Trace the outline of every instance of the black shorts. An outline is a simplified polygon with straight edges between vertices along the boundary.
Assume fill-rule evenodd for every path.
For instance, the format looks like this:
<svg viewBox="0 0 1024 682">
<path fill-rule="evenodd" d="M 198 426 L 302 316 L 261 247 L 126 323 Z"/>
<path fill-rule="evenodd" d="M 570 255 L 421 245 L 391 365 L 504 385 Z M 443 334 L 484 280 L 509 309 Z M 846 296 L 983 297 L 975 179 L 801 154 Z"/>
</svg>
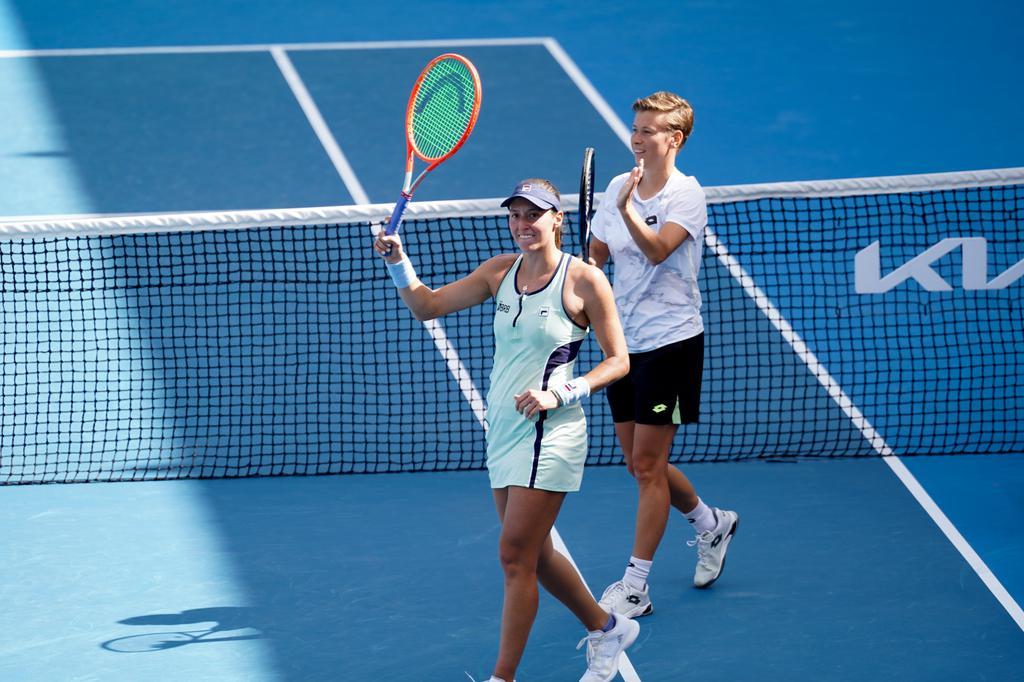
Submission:
<svg viewBox="0 0 1024 682">
<path fill-rule="evenodd" d="M 694 423 L 699 421 L 699 414 L 704 352 L 704 333 L 648 352 L 630 353 L 630 373 L 607 388 L 607 396 L 614 423 L 633 421 L 640 424 L 661 425 Z"/>
</svg>

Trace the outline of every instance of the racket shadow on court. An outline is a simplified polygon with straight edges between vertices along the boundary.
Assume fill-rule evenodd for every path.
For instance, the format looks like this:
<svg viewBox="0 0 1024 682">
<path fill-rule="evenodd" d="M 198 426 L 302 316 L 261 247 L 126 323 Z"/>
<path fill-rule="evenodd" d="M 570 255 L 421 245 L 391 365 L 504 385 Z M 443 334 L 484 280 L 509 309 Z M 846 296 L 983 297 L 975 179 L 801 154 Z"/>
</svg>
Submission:
<svg viewBox="0 0 1024 682">
<path fill-rule="evenodd" d="M 120 637 L 103 642 L 101 648 L 118 653 L 138 653 L 162 651 L 193 644 L 240 641 L 262 639 L 264 634 L 250 625 L 254 617 L 253 609 L 244 607 L 212 607 L 186 610 L 179 613 L 155 614 L 131 617 L 117 622 L 122 625 L 143 626 L 161 629 L 157 632 L 150 632 Z M 172 626 L 192 626 L 173 630 Z"/>
</svg>

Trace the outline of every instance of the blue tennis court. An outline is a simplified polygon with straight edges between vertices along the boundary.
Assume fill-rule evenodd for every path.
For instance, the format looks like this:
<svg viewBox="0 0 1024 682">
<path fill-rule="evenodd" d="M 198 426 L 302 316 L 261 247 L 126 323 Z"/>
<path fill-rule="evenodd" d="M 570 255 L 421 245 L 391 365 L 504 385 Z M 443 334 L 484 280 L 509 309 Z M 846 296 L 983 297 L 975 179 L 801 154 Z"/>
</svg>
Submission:
<svg viewBox="0 0 1024 682">
<path fill-rule="evenodd" d="M 437 474 L 123 483 L 5 489 L 4 520 L 14 552 L 3 568 L 7 642 L 0 670 L 10 679 L 405 679 L 413 665 L 420 680 L 457 680 L 467 671 L 479 678 L 491 661 L 501 595 L 501 575 L 494 565 L 498 529 L 483 472 Z M 643 621 L 642 639 L 629 654 L 640 680 L 677 680 L 699 675 L 712 679 L 863 679 L 901 675 L 916 679 L 954 679 L 979 671 L 993 679 L 1013 679 L 1021 664 L 1020 629 L 886 467 L 875 459 L 791 464 L 754 462 L 691 466 L 689 470 L 709 498 L 727 499 L 745 514 L 727 575 L 709 592 L 689 587 L 692 560 L 681 520 L 673 519 L 659 557 L 657 611 Z M 631 499 L 633 485 L 617 467 L 589 469 L 584 492 L 567 502 L 558 529 L 592 588 L 617 579 L 632 524 L 611 503 Z M 520 674 L 525 679 L 573 679 L 585 665 L 575 646 L 578 626 L 546 596 Z M 1006 483 L 998 504 L 1010 509 L 1017 479 Z M 1013 542 L 1003 539 L 992 554 L 1011 555 Z M 986 527 L 1013 532 L 1006 521 L 987 519 Z M 884 523 L 865 521 L 865 509 Z M 776 499 L 765 490 L 786 490 Z M 696 622 L 706 635 L 692 634 Z"/>
<path fill-rule="evenodd" d="M 70 213 L 123 213 L 220 210 L 382 203 L 394 200 L 405 160 L 401 134 L 405 113 L 405 96 L 366 95 L 384 82 L 400 93 L 409 88 L 407 73 L 416 74 L 439 49 L 413 42 L 403 44 L 255 46 L 43 53 L 35 60 L 17 57 L 0 60 L 6 97 L 27 120 L 9 131 L 8 147 L 20 152 L 4 155 L 15 183 L 0 206 L 3 215 Z M 469 41 L 450 45 L 474 61 L 486 81 L 485 102 L 490 115 L 481 118 L 470 144 L 417 193 L 417 200 L 490 198 L 513 177 L 526 177 L 538 168 L 566 169 L 553 181 L 566 187 L 571 185 L 570 163 L 584 146 L 594 146 L 604 162 L 621 167 L 630 161 L 627 149 L 592 100 L 558 60 L 565 56 L 556 42 L 537 38 L 512 41 Z M 54 111 L 76 113 L 60 125 L 60 132 L 34 130 L 42 83 Z M 80 180 L 73 184 L 51 167 L 70 163 Z M 525 139 L 537 140 L 516 154 L 507 153 Z M 36 143 L 24 137 L 24 130 L 39 134 Z M 338 87 L 338 74 L 345 74 L 345 87 Z"/>
<path fill-rule="evenodd" d="M 113 240 L 68 262 L 47 250 L 34 261 L 58 283 L 117 280 L 127 292 L 42 318 L 30 304 L 2 302 L 4 428 L 0 475 L 26 474 L 26 451 L 37 447 L 69 469 L 68 452 L 94 451 L 98 459 L 68 481 L 115 476 L 153 479 L 190 466 L 200 475 L 322 473 L 339 475 L 2 486 L 0 512 L 10 549 L 0 571 L 2 596 L 0 678 L 16 680 L 455 680 L 486 677 L 496 649 L 502 578 L 496 556 L 498 525 L 483 471 L 426 471 L 435 461 L 482 454 L 482 435 L 471 397 L 438 340 L 405 318 L 400 352 L 426 348 L 423 362 L 404 376 L 358 375 L 359 396 L 317 376 L 313 357 L 368 357 L 386 350 L 394 328 L 372 322 L 373 288 L 335 289 L 328 269 L 342 258 L 345 233 L 313 229 L 309 243 L 282 257 L 249 237 L 186 240 L 187 251 L 229 254 L 197 271 L 175 269 L 156 295 L 131 273 L 149 255 L 102 270 L 99 262 L 139 242 Z M 698 133 L 681 162 L 706 185 L 980 170 L 1024 166 L 1018 93 L 1003 94 L 1024 61 L 1012 35 L 1021 10 L 994 4 L 957 17 L 959 41 L 941 46 L 928 35 L 951 28 L 939 7 L 909 2 L 841 10 L 798 4 L 773 17 L 765 7 L 651 4 L 665 26 L 628 8 L 454 3 L 460 15 L 439 27 L 427 2 L 397 23 L 386 8 L 256 2 L 241 12 L 224 2 L 169 7 L 126 1 L 100 9 L 56 4 L 0 0 L 0 95 L 7 123 L 0 128 L 0 219 L 388 204 L 398 193 L 403 158 L 401 127 L 410 80 L 430 57 L 450 49 L 472 58 L 485 84 L 483 115 L 470 143 L 425 183 L 416 201 L 491 199 L 522 177 L 543 173 L 574 193 L 582 148 L 596 147 L 600 186 L 632 161 L 625 139 L 631 98 L 652 89 L 676 87 L 696 103 Z M 706 279 L 734 284 L 706 302 L 706 319 L 736 356 L 711 351 L 708 390 L 719 400 L 706 425 L 680 434 L 679 453 L 697 449 L 720 424 L 744 447 L 841 449 L 853 458 L 796 457 L 691 463 L 684 467 L 707 500 L 739 510 L 744 520 L 724 576 L 710 591 L 694 590 L 687 524 L 673 517 L 652 576 L 657 611 L 645 619 L 623 680 L 1016 679 L 1024 667 L 1024 462 L 1019 359 L 1022 355 L 1020 199 L 989 180 L 997 189 L 941 189 L 921 203 L 784 199 L 758 216 L 761 225 L 808 213 L 816 230 L 836 229 L 828 254 L 723 220 L 703 266 Z M 621 466 L 593 466 L 559 518 L 558 534 L 593 590 L 619 577 L 632 535 L 635 485 Z M 926 263 L 952 290 L 929 291 L 923 265 L 883 296 L 854 297 L 853 255 L 877 239 L 882 273 L 890 273 L 950 237 L 987 240 L 985 289 L 972 289 L 965 273 L 975 240 Z M 522 680 L 576 680 L 585 665 L 577 622 L 544 595 L 520 674 Z M 102 314 L 118 323 L 89 367 L 45 364 L 77 343 L 46 331 L 45 321 L 78 330 Z M 473 232 L 446 246 L 411 230 L 416 248 L 435 251 L 437 281 L 456 276 L 493 249 Z M 444 339 L 457 358 L 484 357 L 465 368 L 473 387 L 485 386 L 487 351 L 473 334 L 478 316 L 447 322 Z M 348 469 L 306 459 L 299 439 L 313 423 L 325 425 L 323 450 L 377 449 L 382 457 Z M 209 290 L 191 286 L 241 253 L 282 284 L 256 303 L 260 288 L 234 275 Z M 197 429 L 252 458 L 241 470 L 200 459 Z M 384 409 L 421 376 L 436 378 L 390 434 Z M 423 435 L 449 422 L 466 435 L 435 454 Z M 218 319 L 256 350 L 239 366 L 238 349 L 213 326 Z M 239 421 L 216 386 L 244 395 L 253 413 Z M 301 266 L 323 307 L 294 298 Z M 25 395 L 45 395 L 52 412 L 27 418 Z M 895 315 L 919 332 L 893 336 L 876 323 Z M 287 380 L 277 392 L 258 393 L 256 377 L 278 373 Z M 366 401 L 355 416 L 306 407 Z M 102 411 L 75 410 L 97 395 L 123 398 Z M 141 422 L 129 396 L 157 391 Z M 203 330 L 185 347 L 172 341 L 180 325 Z M 828 284 L 806 291 L 800 271 L 819 273 Z M 176 362 L 194 370 L 194 384 L 166 372 Z M 172 240 L 153 260 L 181 258 L 182 246 Z M 355 331 L 342 345 L 324 329 L 348 325 Z M 273 316 L 287 317 L 289 334 L 279 346 Z M 593 422 L 608 420 L 600 398 L 587 406 Z M 772 392 L 780 376 L 798 378 L 782 398 Z M 125 452 L 164 453 L 139 466 Z M 44 422 L 45 447 L 29 443 L 32 430 Z M 958 350 L 937 343 L 940 335 L 963 339 Z M 198 422 L 184 415 L 197 402 L 206 410 Z M 647 44 L 662 50 L 658 60 L 634 47 Z M 13 292 L 34 278 L 15 271 Z M 392 300 L 381 319 L 398 319 Z M 280 457 L 258 457 L 271 444 Z"/>
</svg>

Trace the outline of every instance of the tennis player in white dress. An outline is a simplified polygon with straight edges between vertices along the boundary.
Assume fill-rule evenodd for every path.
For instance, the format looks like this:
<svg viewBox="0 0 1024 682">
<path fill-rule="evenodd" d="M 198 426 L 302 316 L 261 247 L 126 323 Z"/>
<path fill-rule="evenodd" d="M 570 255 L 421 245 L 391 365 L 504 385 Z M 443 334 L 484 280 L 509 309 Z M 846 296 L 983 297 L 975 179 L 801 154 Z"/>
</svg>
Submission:
<svg viewBox="0 0 1024 682">
<path fill-rule="evenodd" d="M 493 256 L 467 276 L 434 290 L 421 283 L 397 235 L 378 234 L 373 249 L 383 257 L 402 299 L 418 320 L 430 320 L 493 299 L 495 352 L 488 397 L 487 465 L 501 527 L 498 556 L 506 578 L 499 651 L 490 682 L 513 682 L 538 608 L 538 582 L 570 609 L 588 631 L 579 646 L 586 644 L 588 667 L 580 682 L 605 682 L 615 677 L 622 653 L 636 638 L 640 627 L 628 617 L 602 610 L 568 559 L 554 549 L 550 533 L 566 493 L 580 488 L 587 451 L 586 422 L 580 401 L 628 373 L 628 352 L 610 284 L 601 271 L 560 250 L 563 215 L 558 189 L 544 179 L 523 180 L 501 205 L 509 209 L 509 229 L 521 253 Z M 592 330 L 603 352 L 603 360 L 583 376 L 574 378 L 575 359 L 587 331 Z"/>
</svg>

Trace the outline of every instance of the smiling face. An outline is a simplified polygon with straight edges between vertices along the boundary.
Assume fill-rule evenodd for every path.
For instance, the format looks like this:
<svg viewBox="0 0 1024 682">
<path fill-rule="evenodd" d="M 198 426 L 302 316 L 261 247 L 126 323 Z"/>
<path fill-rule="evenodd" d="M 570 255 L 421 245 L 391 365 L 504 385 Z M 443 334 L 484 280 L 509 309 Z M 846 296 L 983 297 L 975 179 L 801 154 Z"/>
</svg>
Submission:
<svg viewBox="0 0 1024 682">
<path fill-rule="evenodd" d="M 631 145 L 638 165 L 642 159 L 647 168 L 661 167 L 668 169 L 674 164 L 675 156 L 688 139 L 693 129 L 694 113 L 689 103 L 677 94 L 665 91 L 660 91 L 635 101 L 632 106 L 635 115 Z"/>
<path fill-rule="evenodd" d="M 509 227 L 512 237 L 523 252 L 534 251 L 540 251 L 549 248 L 557 248 L 564 214 L 553 210 L 541 208 L 524 198 L 519 197 L 512 200 L 508 206 L 509 214 Z"/>
<path fill-rule="evenodd" d="M 669 113 L 654 111 L 640 111 L 635 114 L 631 139 L 631 147 L 638 165 L 642 159 L 647 167 L 651 167 L 656 164 L 661 165 L 673 161 L 684 140 L 683 134 L 680 130 L 669 128 Z"/>
</svg>

